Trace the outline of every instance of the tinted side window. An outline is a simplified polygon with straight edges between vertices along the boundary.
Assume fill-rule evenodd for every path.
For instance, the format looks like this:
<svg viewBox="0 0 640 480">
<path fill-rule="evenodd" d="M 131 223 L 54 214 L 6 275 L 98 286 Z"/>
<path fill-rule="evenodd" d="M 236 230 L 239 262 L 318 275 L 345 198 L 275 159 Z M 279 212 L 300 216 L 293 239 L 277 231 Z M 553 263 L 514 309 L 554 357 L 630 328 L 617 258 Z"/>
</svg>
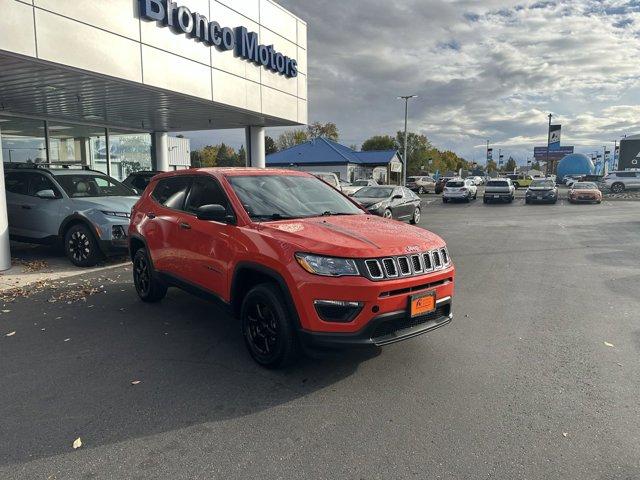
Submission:
<svg viewBox="0 0 640 480">
<path fill-rule="evenodd" d="M 58 190 L 49 178 L 42 174 L 36 173 L 30 173 L 30 178 L 28 195 L 35 196 L 39 192 L 45 190 L 53 190 L 57 198 L 61 196 Z"/>
<path fill-rule="evenodd" d="M 148 185 L 151 178 L 149 176 L 149 178 L 142 176 L 136 176 L 138 177 L 134 177 L 131 183 L 133 186 L 141 192 L 145 189 L 147 185 Z"/>
<path fill-rule="evenodd" d="M 192 177 L 180 176 L 160 180 L 153 191 L 152 196 L 157 202 L 166 207 L 174 209 L 182 209 L 188 188 Z"/>
<path fill-rule="evenodd" d="M 28 175 L 23 172 L 13 172 L 5 174 L 5 180 L 6 190 L 12 193 L 24 195 L 28 195 Z"/>
<path fill-rule="evenodd" d="M 619 177 L 626 178 L 630 178 L 635 177 L 635 172 L 621 172 L 617 173 L 618 178 Z"/>
<path fill-rule="evenodd" d="M 216 204 L 221 205 L 228 209 L 229 209 L 229 204 L 226 196 L 222 189 L 215 179 L 201 176 L 194 178 L 188 199 L 184 210 L 194 213 L 202 206 Z"/>
</svg>

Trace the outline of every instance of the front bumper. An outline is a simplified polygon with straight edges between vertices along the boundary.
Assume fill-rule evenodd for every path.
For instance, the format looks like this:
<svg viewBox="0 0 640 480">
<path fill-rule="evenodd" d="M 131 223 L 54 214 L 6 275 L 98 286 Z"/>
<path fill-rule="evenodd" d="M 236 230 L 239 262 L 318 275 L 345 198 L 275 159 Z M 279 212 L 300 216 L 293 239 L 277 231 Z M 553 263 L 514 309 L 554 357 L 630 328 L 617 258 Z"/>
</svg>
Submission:
<svg viewBox="0 0 640 480">
<path fill-rule="evenodd" d="M 557 201 L 558 197 L 554 194 L 549 195 L 547 194 L 538 194 L 532 193 L 534 194 L 527 194 L 525 197 L 529 202 L 534 203 L 553 203 Z"/>
<path fill-rule="evenodd" d="M 424 316 L 411 318 L 407 310 L 402 310 L 386 313 L 373 318 L 366 326 L 359 331 L 352 333 L 313 332 L 305 330 L 299 331 L 299 337 L 305 346 L 313 348 L 333 348 L 374 345 L 379 346 L 387 345 L 415 337 L 449 324 L 453 319 L 451 296 L 437 301 L 435 311 Z"/>
</svg>

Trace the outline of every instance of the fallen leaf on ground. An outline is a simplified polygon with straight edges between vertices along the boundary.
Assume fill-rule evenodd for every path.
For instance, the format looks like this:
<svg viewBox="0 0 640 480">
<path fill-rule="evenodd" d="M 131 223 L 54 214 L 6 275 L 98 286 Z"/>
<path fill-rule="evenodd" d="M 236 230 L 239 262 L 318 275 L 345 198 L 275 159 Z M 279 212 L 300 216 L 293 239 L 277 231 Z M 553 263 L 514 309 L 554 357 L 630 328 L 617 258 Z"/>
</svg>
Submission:
<svg viewBox="0 0 640 480">
<path fill-rule="evenodd" d="M 7 332 L 6 337 L 11 337 L 15 335 L 16 333 L 14 330 L 13 332 L 8 333 Z"/>
<path fill-rule="evenodd" d="M 135 381 L 131 381 L 132 386 L 133 385 L 137 385 L 141 383 L 141 381 L 139 380 L 133 380 Z"/>
<path fill-rule="evenodd" d="M 565 438 L 566 436 L 567 438 L 568 434 L 567 432 L 563 432 L 562 434 Z"/>
<path fill-rule="evenodd" d="M 12 311 L 10 310 L 2 310 L 2 313 L 9 313 Z"/>
<path fill-rule="evenodd" d="M 74 439 L 73 445 L 72 443 L 73 449 L 77 449 L 81 447 L 82 447 L 82 442 L 80 437 L 78 437 L 75 441 Z"/>
<path fill-rule="evenodd" d="M 615 346 L 611 343 L 605 341 L 604 344 L 605 346 L 609 347 L 613 347 Z"/>
<path fill-rule="evenodd" d="M 71 338 L 67 338 L 63 341 L 66 342 L 67 342 L 71 340 Z"/>
</svg>

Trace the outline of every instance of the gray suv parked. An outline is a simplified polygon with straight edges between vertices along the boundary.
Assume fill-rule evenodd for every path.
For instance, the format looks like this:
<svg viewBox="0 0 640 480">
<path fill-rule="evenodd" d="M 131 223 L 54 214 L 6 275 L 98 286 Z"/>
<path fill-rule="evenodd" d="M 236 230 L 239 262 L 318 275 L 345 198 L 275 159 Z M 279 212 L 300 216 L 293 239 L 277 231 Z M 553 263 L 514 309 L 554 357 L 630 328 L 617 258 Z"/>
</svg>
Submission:
<svg viewBox="0 0 640 480">
<path fill-rule="evenodd" d="M 62 244 L 69 260 L 77 266 L 88 267 L 97 264 L 104 256 L 127 252 L 127 234 L 131 209 L 138 199 L 131 189 L 100 172 L 84 169 L 27 167 L 10 164 L 5 166 L 5 179 L 10 235 L 12 240 L 40 244 Z"/>
<path fill-rule="evenodd" d="M 608 188 L 614 193 L 620 193 L 628 189 L 640 189 L 640 171 L 628 170 L 630 171 L 618 171 L 609 173 L 602 181 L 603 185 Z"/>
</svg>

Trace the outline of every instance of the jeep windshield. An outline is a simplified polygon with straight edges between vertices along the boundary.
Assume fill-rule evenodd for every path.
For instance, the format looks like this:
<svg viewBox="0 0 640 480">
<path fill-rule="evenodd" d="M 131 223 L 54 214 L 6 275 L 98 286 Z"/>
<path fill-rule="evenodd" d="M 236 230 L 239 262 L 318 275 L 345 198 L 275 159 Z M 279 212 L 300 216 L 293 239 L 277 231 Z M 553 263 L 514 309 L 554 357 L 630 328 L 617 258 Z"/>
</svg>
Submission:
<svg viewBox="0 0 640 480">
<path fill-rule="evenodd" d="M 249 176 L 228 176 L 228 180 L 247 213 L 255 221 L 263 221 L 306 218 L 327 215 L 350 215 L 365 214 L 361 210 L 345 197 L 334 189 L 322 181 L 314 177 L 277 175 L 253 175 Z"/>
<path fill-rule="evenodd" d="M 136 194 L 127 187 L 113 179 L 106 176 L 86 173 L 77 173 L 69 174 L 66 173 L 62 174 L 53 174 L 56 180 L 70 198 L 104 197 L 115 196 L 133 196 Z"/>
</svg>

